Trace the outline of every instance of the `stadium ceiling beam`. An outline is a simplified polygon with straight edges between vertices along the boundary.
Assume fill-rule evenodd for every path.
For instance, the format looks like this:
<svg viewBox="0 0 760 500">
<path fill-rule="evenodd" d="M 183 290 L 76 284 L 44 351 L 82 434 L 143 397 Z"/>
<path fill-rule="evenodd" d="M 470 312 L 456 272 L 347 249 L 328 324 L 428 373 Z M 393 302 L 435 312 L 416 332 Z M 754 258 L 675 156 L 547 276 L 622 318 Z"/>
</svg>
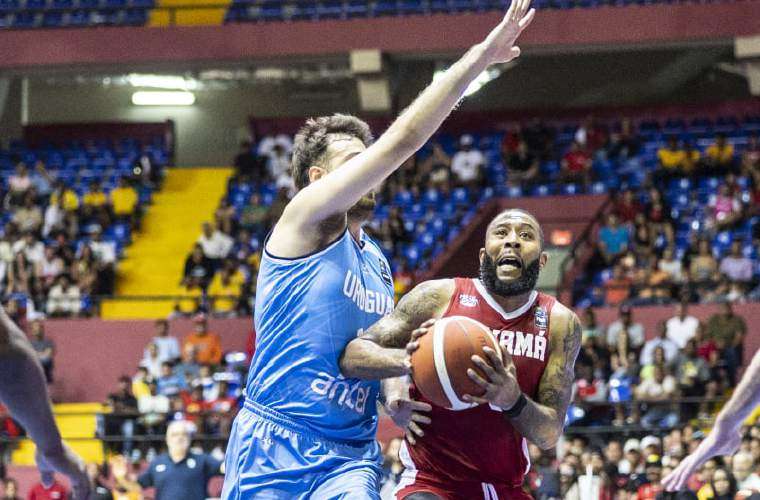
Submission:
<svg viewBox="0 0 760 500">
<path fill-rule="evenodd" d="M 345 55 L 353 49 L 377 49 L 388 55 L 432 53 L 457 53 L 479 41 L 500 18 L 498 11 L 478 14 L 416 16 L 334 21 L 171 27 L 163 28 L 143 27 L 43 30 L 3 30 L 0 35 L 0 71 L 64 67 L 115 66 L 177 62 L 214 65 L 231 62 Z M 722 3 L 585 8 L 541 11 L 521 42 L 522 47 L 529 50 L 556 52 L 593 48 L 692 42 L 733 43 L 734 37 L 760 34 L 760 17 L 756 13 L 757 1 Z"/>
</svg>

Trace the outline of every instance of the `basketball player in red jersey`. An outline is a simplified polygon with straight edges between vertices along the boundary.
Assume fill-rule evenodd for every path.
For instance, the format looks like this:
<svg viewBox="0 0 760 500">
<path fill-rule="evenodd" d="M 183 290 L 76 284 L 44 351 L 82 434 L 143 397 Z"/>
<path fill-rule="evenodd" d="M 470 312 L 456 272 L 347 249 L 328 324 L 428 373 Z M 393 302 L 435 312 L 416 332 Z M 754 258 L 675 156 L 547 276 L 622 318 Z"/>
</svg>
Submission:
<svg viewBox="0 0 760 500">
<path fill-rule="evenodd" d="M 574 364 L 580 347 L 581 329 L 577 316 L 553 297 L 535 291 L 538 276 L 547 259 L 543 249 L 543 233 L 536 218 L 523 210 L 511 209 L 500 213 L 488 226 L 484 248 L 480 250 L 480 279 L 457 278 L 422 282 L 403 298 L 394 312 L 377 323 L 348 345 L 341 358 L 341 367 L 345 376 L 372 379 L 398 377 L 409 372 L 409 352 L 416 348 L 416 339 L 432 325 L 427 319 L 458 315 L 475 319 L 492 329 L 502 348 L 502 362 L 494 350 L 485 347 L 489 360 L 474 356 L 472 361 L 484 371 L 486 379 L 470 369 L 467 374 L 486 391 L 482 397 L 464 396 L 464 402 L 476 405 L 459 412 L 433 406 L 428 417 L 421 412 L 421 404 L 404 406 L 415 407 L 400 454 L 405 470 L 396 492 L 396 499 L 414 500 L 531 499 L 522 488 L 524 475 L 530 467 L 527 440 L 544 449 L 553 448 L 561 435 L 574 377 Z M 394 386 L 386 405 L 393 409 L 401 402 L 428 401 L 402 377 L 383 381 Z"/>
</svg>

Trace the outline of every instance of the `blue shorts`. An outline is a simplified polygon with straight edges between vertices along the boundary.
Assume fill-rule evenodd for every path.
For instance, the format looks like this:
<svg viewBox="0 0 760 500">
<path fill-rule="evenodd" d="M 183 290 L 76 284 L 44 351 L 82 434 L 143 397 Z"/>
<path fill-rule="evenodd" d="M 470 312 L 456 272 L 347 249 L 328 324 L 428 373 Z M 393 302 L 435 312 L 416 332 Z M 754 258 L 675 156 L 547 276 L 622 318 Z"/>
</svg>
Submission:
<svg viewBox="0 0 760 500">
<path fill-rule="evenodd" d="M 379 500 L 379 491 L 381 472 L 380 448 L 376 441 L 358 445 L 332 441 L 315 435 L 312 431 L 284 416 L 247 400 L 235 420 L 227 449 L 225 464 L 225 477 L 222 500 L 275 499 L 308 499 L 321 500 L 336 499 Z"/>
</svg>

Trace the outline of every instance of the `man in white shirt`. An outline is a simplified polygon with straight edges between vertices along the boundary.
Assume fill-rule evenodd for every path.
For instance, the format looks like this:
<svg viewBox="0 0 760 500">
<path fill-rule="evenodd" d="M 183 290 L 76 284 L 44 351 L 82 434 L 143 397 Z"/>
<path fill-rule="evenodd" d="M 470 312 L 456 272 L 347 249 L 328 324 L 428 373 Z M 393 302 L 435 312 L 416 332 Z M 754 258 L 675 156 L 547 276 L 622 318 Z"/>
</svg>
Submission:
<svg viewBox="0 0 760 500">
<path fill-rule="evenodd" d="M 654 377 L 644 380 L 635 388 L 636 399 L 641 402 L 649 403 L 647 413 L 642 417 L 641 422 L 644 427 L 674 427 L 678 422 L 678 415 L 673 409 L 672 405 L 666 402 L 676 396 L 676 382 L 674 377 L 670 375 L 666 375 L 664 367 L 655 364 L 654 371 Z"/>
<path fill-rule="evenodd" d="M 465 185 L 472 185 L 477 184 L 481 177 L 481 172 L 485 165 L 485 158 L 482 152 L 472 147 L 474 141 L 472 135 L 463 135 L 460 140 L 460 150 L 453 156 L 451 164 L 451 169 L 456 175 L 459 181 Z"/>
<path fill-rule="evenodd" d="M 116 245 L 113 241 L 104 241 L 102 238 L 102 232 L 100 229 L 96 229 L 92 234 L 92 239 L 89 244 L 93 254 L 97 261 L 102 264 L 111 264 L 115 263 L 117 254 Z"/>
<path fill-rule="evenodd" d="M 163 319 L 159 319 L 155 321 L 155 326 L 156 336 L 152 339 L 152 343 L 155 344 L 158 350 L 158 357 L 161 362 L 173 362 L 179 359 L 181 355 L 178 339 L 169 335 L 169 323 Z M 148 351 L 146 348 L 146 359 L 148 356 Z"/>
<path fill-rule="evenodd" d="M 58 283 L 51 288 L 48 295 L 47 306 L 47 313 L 52 316 L 65 316 L 78 315 L 81 309 L 81 298 L 79 288 L 75 285 L 70 285 L 69 278 L 65 275 L 61 275 L 58 279 Z"/>
<path fill-rule="evenodd" d="M 634 323 L 632 317 L 632 312 L 629 306 L 625 305 L 620 307 L 620 315 L 618 320 L 609 325 L 607 332 L 607 342 L 609 346 L 616 349 L 619 337 L 622 331 L 627 331 L 630 342 L 632 347 L 637 349 L 643 345 L 645 340 L 644 327 L 639 323 Z"/>
<path fill-rule="evenodd" d="M 233 239 L 217 229 L 213 227 L 210 223 L 207 222 L 202 225 L 202 233 L 197 242 L 202 246 L 204 254 L 207 258 L 214 260 L 224 259 L 229 253 L 234 243 Z"/>
<path fill-rule="evenodd" d="M 654 353 L 656 348 L 660 347 L 664 350 L 665 361 L 670 364 L 674 362 L 679 352 L 679 346 L 672 340 L 667 337 L 667 328 L 665 323 L 660 323 L 659 326 L 658 336 L 650 340 L 645 343 L 640 355 L 640 365 L 645 366 L 654 363 Z"/>
<path fill-rule="evenodd" d="M 44 244 L 38 240 L 33 232 L 28 232 L 24 234 L 23 238 L 15 242 L 12 248 L 14 254 L 23 252 L 29 262 L 36 264 L 42 261 L 44 257 Z"/>
<path fill-rule="evenodd" d="M 699 320 L 693 316 L 688 315 L 688 305 L 685 301 L 676 305 L 675 316 L 666 321 L 667 337 L 674 342 L 680 349 L 684 348 L 689 340 L 695 336 L 699 326 Z"/>
</svg>

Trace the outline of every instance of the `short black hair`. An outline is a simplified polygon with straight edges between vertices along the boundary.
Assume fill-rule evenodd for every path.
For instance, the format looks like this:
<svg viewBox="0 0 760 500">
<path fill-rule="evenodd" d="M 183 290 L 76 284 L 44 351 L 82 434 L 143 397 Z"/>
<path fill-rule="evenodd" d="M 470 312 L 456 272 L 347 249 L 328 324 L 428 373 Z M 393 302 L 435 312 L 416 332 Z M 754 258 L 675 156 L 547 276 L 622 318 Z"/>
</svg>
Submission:
<svg viewBox="0 0 760 500">
<path fill-rule="evenodd" d="M 292 175 L 296 187 L 300 190 L 309 184 L 308 172 L 310 167 L 319 164 L 323 159 L 328 146 L 331 135 L 342 134 L 358 138 L 368 147 L 374 140 L 368 124 L 355 116 L 335 113 L 334 115 L 308 119 L 295 136 L 293 152 L 291 163 Z"/>
</svg>

